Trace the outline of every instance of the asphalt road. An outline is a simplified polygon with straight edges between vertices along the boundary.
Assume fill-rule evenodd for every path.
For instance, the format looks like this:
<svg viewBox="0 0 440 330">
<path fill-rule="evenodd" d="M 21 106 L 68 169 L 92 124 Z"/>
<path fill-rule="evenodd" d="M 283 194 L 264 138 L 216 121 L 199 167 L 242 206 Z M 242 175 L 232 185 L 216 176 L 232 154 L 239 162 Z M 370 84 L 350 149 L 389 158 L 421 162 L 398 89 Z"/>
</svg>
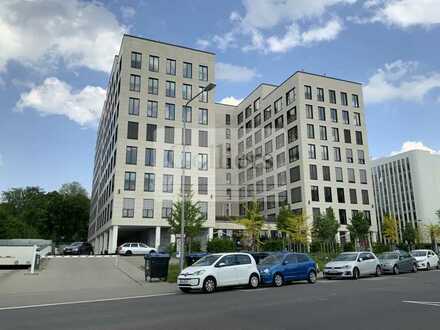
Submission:
<svg viewBox="0 0 440 330">
<path fill-rule="evenodd" d="M 0 310 L 0 326 L 1 330 L 12 329 L 156 329 L 166 330 L 171 329 L 306 329 L 394 329 L 399 330 L 438 329 L 440 325 L 440 271 L 432 271 L 357 280 L 321 281 L 313 285 L 305 283 L 290 284 L 280 288 L 264 288 L 255 290 L 239 289 L 229 289 L 209 295 L 203 294 L 176 294 L 111 301 L 82 303 L 7 310 Z"/>
</svg>

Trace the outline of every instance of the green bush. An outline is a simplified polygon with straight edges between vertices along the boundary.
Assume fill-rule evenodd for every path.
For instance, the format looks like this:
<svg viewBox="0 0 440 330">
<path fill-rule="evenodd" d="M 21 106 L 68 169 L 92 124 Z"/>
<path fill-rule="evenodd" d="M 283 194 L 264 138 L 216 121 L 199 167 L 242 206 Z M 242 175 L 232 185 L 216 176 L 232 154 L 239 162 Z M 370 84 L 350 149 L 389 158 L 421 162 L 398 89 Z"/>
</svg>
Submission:
<svg viewBox="0 0 440 330">
<path fill-rule="evenodd" d="M 379 254 L 390 251 L 392 247 L 386 244 L 380 243 L 376 243 L 374 244 L 373 245 L 373 251 L 375 254 Z"/>
<path fill-rule="evenodd" d="M 191 243 L 191 250 L 192 254 L 194 252 L 201 252 L 201 242 L 198 240 L 193 240 Z"/>
<path fill-rule="evenodd" d="M 344 252 L 348 252 L 355 251 L 355 246 L 354 242 L 348 242 L 342 245 L 342 251 Z"/>
<path fill-rule="evenodd" d="M 226 252 L 231 252 L 235 251 L 235 247 L 234 243 L 231 239 L 227 238 L 213 238 L 212 240 L 208 241 L 207 247 L 207 251 L 211 253 Z"/>
<path fill-rule="evenodd" d="M 283 241 L 280 239 L 272 239 L 264 242 L 262 248 L 265 251 L 272 251 L 270 252 L 282 251 L 283 249 Z"/>
</svg>

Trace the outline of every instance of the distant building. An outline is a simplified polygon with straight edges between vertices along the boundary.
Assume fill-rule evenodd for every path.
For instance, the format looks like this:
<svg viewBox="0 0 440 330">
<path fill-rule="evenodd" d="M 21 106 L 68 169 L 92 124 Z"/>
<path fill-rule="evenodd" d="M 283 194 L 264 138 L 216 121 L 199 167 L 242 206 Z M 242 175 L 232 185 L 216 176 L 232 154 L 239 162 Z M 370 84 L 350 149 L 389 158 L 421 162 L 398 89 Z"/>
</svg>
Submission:
<svg viewBox="0 0 440 330">
<path fill-rule="evenodd" d="M 371 175 L 369 174 L 367 136 L 363 106 L 362 87 L 359 83 L 298 71 L 278 86 L 262 83 L 237 106 L 215 103 L 215 90 L 203 94 L 183 110 L 185 103 L 203 87 L 215 81 L 215 54 L 208 52 L 137 37 L 124 35 L 119 54 L 115 58 L 99 127 L 96 149 L 89 230 L 89 239 L 94 245 L 96 252 L 107 251 L 114 252 L 119 243 L 141 241 L 157 247 L 164 247 L 175 240 L 166 221 L 174 202 L 180 199 L 182 188 L 191 189 L 207 220 L 200 239 L 204 241 L 215 236 L 234 236 L 243 228 L 230 219 L 244 214 L 247 204 L 256 199 L 266 220 L 265 231 L 268 236 L 277 236 L 275 221 L 280 207 L 287 205 L 293 210 L 306 212 L 311 223 L 314 216 L 325 212 L 326 208 L 332 207 L 341 226 L 337 240 L 343 242 L 349 240 L 346 227 L 354 213 L 360 212 L 372 221 L 371 238 L 376 240 L 376 222 L 373 210 Z M 182 141 L 186 141 L 186 154 L 182 155 Z M 186 120 L 187 130 L 183 132 L 183 120 Z M 187 171 L 182 180 L 182 165 Z"/>
<path fill-rule="evenodd" d="M 375 207 L 378 231 L 381 233 L 384 216 L 388 213 L 398 219 L 399 237 L 402 238 L 402 230 L 407 222 L 420 230 L 424 242 L 430 242 L 429 235 L 426 234 L 426 225 L 432 223 L 436 223 L 438 219 L 435 213 L 440 207 L 440 155 L 433 155 L 426 151 L 414 150 L 375 160 L 371 162 L 374 191 Z"/>
</svg>

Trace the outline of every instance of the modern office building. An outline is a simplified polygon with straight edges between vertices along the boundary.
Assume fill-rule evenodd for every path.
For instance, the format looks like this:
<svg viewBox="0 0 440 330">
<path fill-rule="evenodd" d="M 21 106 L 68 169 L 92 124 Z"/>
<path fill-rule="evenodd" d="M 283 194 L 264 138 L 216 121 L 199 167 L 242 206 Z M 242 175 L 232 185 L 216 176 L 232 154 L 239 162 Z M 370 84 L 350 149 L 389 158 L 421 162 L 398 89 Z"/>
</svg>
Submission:
<svg viewBox="0 0 440 330">
<path fill-rule="evenodd" d="M 284 205 L 307 214 L 311 222 L 314 216 L 331 206 L 341 224 L 338 241 L 348 240 L 346 226 L 354 213 L 361 212 L 372 220 L 372 240 L 376 240 L 376 222 L 372 203 L 372 188 L 368 166 L 368 148 L 361 85 L 357 83 L 303 72 L 296 72 L 280 85 L 261 84 L 237 106 L 215 103 L 215 90 L 204 92 L 186 108 L 186 102 L 207 85 L 215 82 L 215 54 L 208 52 L 146 39 L 125 35 L 119 52 L 114 61 L 98 132 L 93 183 L 89 239 L 94 244 L 96 252 L 114 252 L 118 244 L 127 241 L 142 241 L 156 247 L 165 246 L 174 240 L 167 222 L 174 202 L 180 199 L 182 187 L 193 192 L 192 199 L 199 202 L 206 219 L 201 240 L 205 241 L 215 235 L 232 235 L 243 229 L 231 219 L 244 214 L 248 201 L 257 200 L 266 219 L 265 232 L 269 235 L 276 235 L 275 219 L 279 208 Z M 187 173 L 182 180 L 182 165 Z M 187 151 L 182 154 L 183 141 Z M 186 120 L 186 131 L 182 129 Z"/>
<path fill-rule="evenodd" d="M 407 223 L 411 223 L 415 228 L 418 228 L 424 242 L 430 243 L 430 238 L 426 231 L 426 225 L 437 222 L 438 219 L 435 213 L 440 207 L 440 155 L 434 155 L 427 151 L 418 150 L 414 150 L 375 160 L 371 162 L 375 204 L 375 209 L 378 229 L 381 234 L 384 216 L 387 214 L 394 216 L 398 221 L 399 237 L 402 238 L 402 231 Z M 381 240 L 385 239 L 381 235 Z"/>
</svg>

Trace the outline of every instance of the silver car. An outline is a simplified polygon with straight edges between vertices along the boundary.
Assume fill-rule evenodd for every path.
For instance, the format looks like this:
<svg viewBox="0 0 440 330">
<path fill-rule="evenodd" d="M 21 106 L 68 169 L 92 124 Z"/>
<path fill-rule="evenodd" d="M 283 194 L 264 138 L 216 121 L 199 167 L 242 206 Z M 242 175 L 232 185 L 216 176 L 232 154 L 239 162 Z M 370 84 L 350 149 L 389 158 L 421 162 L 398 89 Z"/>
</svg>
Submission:
<svg viewBox="0 0 440 330">
<path fill-rule="evenodd" d="M 387 273 L 391 273 L 396 275 L 402 272 L 417 272 L 417 260 L 413 257 L 406 251 L 396 250 L 396 251 L 384 253 L 378 256 L 380 261 L 381 265 L 382 272 Z"/>
</svg>

